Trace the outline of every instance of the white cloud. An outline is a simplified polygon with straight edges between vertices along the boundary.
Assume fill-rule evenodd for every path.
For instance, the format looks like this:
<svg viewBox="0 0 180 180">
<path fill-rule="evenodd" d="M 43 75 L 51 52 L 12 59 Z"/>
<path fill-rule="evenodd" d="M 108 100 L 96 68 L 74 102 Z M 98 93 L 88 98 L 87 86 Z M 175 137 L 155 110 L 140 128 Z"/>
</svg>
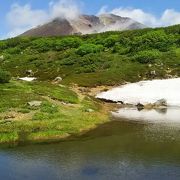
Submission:
<svg viewBox="0 0 180 180">
<path fill-rule="evenodd" d="M 48 17 L 47 13 L 42 10 L 32 10 L 31 6 L 28 4 L 27 4 L 23 6 L 17 5 L 19 4 L 15 4 L 11 7 L 11 11 L 7 14 L 7 20 L 9 27 L 11 30 L 8 34 L 9 37 L 16 36 L 16 35 L 21 33 L 28 29 L 36 26 L 47 21 Z"/>
<path fill-rule="evenodd" d="M 163 14 L 161 18 L 161 20 L 165 26 L 166 25 L 180 24 L 180 12 L 178 12 L 172 9 L 167 9 Z"/>
<path fill-rule="evenodd" d="M 180 24 L 180 12 L 178 12 L 172 9 L 169 9 L 165 10 L 161 16 L 162 17 L 156 17 L 155 15 L 146 12 L 141 9 L 127 8 L 119 7 L 121 8 L 116 8 L 112 10 L 108 11 L 107 9 L 109 8 L 107 6 L 103 6 L 98 13 L 98 14 L 109 13 L 115 14 L 124 17 L 128 17 L 133 19 L 146 25 L 150 27 L 165 26 L 177 24 Z"/>
<path fill-rule="evenodd" d="M 70 19 L 76 18 L 80 13 L 80 5 L 75 2 L 76 1 L 70 0 L 61 0 L 57 1 L 50 1 L 48 10 L 34 9 L 32 8 L 30 4 L 27 4 L 23 6 L 16 4 L 12 5 L 10 12 L 8 12 L 7 17 L 6 15 L 8 26 L 10 30 L 10 31 L 7 35 L 7 37 L 13 37 L 18 35 L 29 29 L 45 23 L 53 19 L 58 17 Z"/>
<path fill-rule="evenodd" d="M 75 3 L 74 1 L 70 0 L 61 0 L 55 3 L 53 2 L 50 3 L 50 14 L 49 12 L 50 18 L 52 18 L 61 17 L 69 19 L 73 19 L 77 17 L 80 13 L 80 6 Z"/>
<path fill-rule="evenodd" d="M 82 4 L 76 2 L 79 0 L 54 0 L 50 1 L 50 2 L 47 10 L 37 9 L 33 9 L 30 4 L 21 5 L 17 4 L 12 5 L 11 9 L 10 10 L 7 14 L 7 23 L 9 28 L 9 32 L 6 37 L 13 37 L 18 35 L 26 31 L 27 30 L 37 26 L 45 23 L 53 19 L 54 18 L 59 17 L 71 19 L 76 18 L 81 12 L 81 10 Z M 172 9 L 168 9 L 164 11 L 160 17 L 157 17 L 151 13 L 145 12 L 145 11 L 141 9 L 129 8 L 124 8 L 122 7 L 113 9 L 113 10 L 108 11 L 108 6 L 104 6 L 99 10 L 98 14 L 108 13 L 112 13 L 123 17 L 129 17 L 148 26 L 153 27 L 162 26 L 166 26 L 180 23 L 180 12 L 178 12 Z"/>
</svg>

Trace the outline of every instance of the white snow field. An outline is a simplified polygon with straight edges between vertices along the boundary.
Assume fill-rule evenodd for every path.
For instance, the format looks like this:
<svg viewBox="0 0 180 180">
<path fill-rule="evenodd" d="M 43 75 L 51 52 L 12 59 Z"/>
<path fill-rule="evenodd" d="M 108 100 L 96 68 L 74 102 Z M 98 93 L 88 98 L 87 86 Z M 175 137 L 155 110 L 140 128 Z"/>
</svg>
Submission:
<svg viewBox="0 0 180 180">
<path fill-rule="evenodd" d="M 180 78 L 176 78 L 172 79 L 160 80 L 145 81 L 141 81 L 137 83 L 132 83 L 121 86 L 113 89 L 106 92 L 102 92 L 95 97 L 102 99 L 109 100 L 116 102 L 120 102 L 121 101 L 126 104 L 129 104 L 136 105 L 140 103 L 144 105 L 151 103 L 153 103 L 152 104 L 161 99 L 165 99 L 167 101 L 167 105 L 170 106 L 180 106 Z"/>
</svg>

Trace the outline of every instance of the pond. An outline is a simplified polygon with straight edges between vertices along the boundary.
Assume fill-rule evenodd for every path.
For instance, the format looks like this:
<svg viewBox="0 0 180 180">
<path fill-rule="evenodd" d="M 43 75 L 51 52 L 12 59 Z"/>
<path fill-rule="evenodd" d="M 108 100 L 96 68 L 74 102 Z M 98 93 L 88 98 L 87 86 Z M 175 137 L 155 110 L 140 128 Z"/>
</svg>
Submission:
<svg viewBox="0 0 180 180">
<path fill-rule="evenodd" d="M 140 179 L 151 180 L 168 179 L 173 180 L 180 179 L 180 124 L 167 123 L 156 123 L 144 121 L 140 121 L 128 119 L 130 117 L 121 117 L 115 116 L 112 121 L 100 126 L 94 130 L 92 130 L 81 137 L 75 138 L 74 140 L 61 142 L 56 144 L 48 144 L 20 146 L 13 148 L 1 148 L 0 153 L 0 175 L 1 179 L 11 180 L 19 180 L 23 179 L 30 180 L 72 180 L 86 180 L 90 179 L 97 180 L 117 180 L 122 179 L 133 180 Z M 139 115 L 137 118 L 141 118 Z"/>
</svg>

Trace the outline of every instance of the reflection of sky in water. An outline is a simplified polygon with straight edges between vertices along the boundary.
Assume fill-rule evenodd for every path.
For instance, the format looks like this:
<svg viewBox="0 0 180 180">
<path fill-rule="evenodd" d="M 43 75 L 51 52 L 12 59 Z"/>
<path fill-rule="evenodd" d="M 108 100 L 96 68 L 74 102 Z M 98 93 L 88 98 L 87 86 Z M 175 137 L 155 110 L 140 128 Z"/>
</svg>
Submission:
<svg viewBox="0 0 180 180">
<path fill-rule="evenodd" d="M 112 113 L 114 117 L 119 118 L 123 118 L 135 121 L 146 121 L 156 123 L 157 121 L 157 123 L 161 122 L 166 123 L 172 123 L 170 122 L 176 123 L 180 123 L 180 108 L 176 108 L 160 109 L 156 109 L 148 110 L 144 109 L 140 111 L 139 111 L 135 108 L 122 108 L 115 112 Z"/>
</svg>

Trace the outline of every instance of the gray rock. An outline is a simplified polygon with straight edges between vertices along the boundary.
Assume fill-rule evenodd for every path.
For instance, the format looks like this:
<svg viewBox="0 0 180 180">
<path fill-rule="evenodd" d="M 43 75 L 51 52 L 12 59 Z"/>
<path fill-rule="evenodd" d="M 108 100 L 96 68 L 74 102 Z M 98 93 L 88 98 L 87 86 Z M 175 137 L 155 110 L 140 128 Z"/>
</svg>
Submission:
<svg viewBox="0 0 180 180">
<path fill-rule="evenodd" d="M 154 103 L 154 106 L 158 107 L 163 106 L 167 106 L 167 102 L 166 99 L 161 99 L 157 101 Z"/>
<path fill-rule="evenodd" d="M 28 105 L 32 107 L 37 107 L 41 106 L 42 102 L 43 101 L 30 101 L 32 102 L 28 102 Z"/>
<path fill-rule="evenodd" d="M 54 82 L 58 83 L 62 81 L 63 79 L 60 77 L 56 77 L 54 80 Z"/>
<path fill-rule="evenodd" d="M 138 111 L 140 111 L 144 109 L 144 105 L 140 103 L 139 103 L 135 106 L 137 106 Z"/>
<path fill-rule="evenodd" d="M 1 55 L 0 58 L 0 60 L 4 60 L 4 55 Z"/>
<path fill-rule="evenodd" d="M 154 70 L 150 72 L 150 75 L 156 76 L 156 71 Z"/>
<path fill-rule="evenodd" d="M 86 109 L 85 111 L 90 113 L 95 111 L 92 109 Z"/>
<path fill-rule="evenodd" d="M 33 70 L 27 70 L 26 73 L 28 75 L 34 75 Z"/>
</svg>

